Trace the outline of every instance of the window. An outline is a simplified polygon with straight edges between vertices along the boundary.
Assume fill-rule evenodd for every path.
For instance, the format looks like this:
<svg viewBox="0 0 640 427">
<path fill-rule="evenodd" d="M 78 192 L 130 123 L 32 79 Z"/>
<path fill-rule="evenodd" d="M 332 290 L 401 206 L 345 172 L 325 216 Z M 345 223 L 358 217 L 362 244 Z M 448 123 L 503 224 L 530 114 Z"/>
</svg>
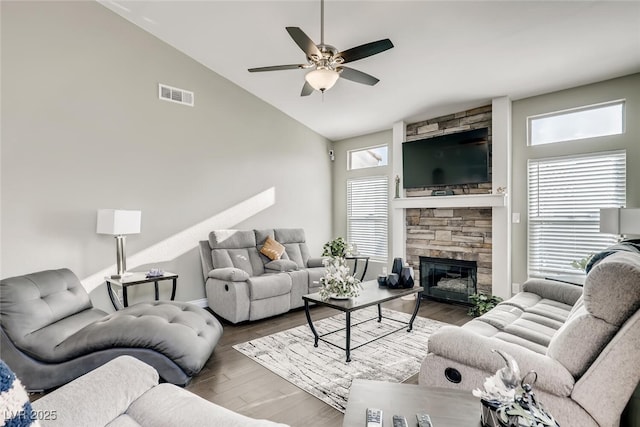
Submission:
<svg viewBox="0 0 640 427">
<path fill-rule="evenodd" d="M 620 134 L 624 133 L 624 100 L 612 102 L 531 117 L 528 119 L 529 145 L 537 145 L 595 137 Z"/>
<path fill-rule="evenodd" d="M 347 241 L 352 244 L 356 244 L 358 252 L 362 255 L 369 256 L 375 260 L 387 261 L 388 235 L 388 178 L 384 176 L 371 177 L 352 179 L 347 180 Z"/>
<path fill-rule="evenodd" d="M 611 152 L 549 159 L 528 160 L 528 227 L 529 275 L 533 277 L 542 277 L 560 274 L 578 274 L 571 264 L 616 242 L 617 236 L 599 233 L 599 209 L 605 207 L 620 207 L 626 204 L 626 151 Z"/>
<path fill-rule="evenodd" d="M 382 146 L 364 148 L 366 149 L 352 150 L 348 151 L 348 170 L 352 170 L 373 167 L 384 166 L 388 165 L 388 148 L 387 144 Z"/>
</svg>

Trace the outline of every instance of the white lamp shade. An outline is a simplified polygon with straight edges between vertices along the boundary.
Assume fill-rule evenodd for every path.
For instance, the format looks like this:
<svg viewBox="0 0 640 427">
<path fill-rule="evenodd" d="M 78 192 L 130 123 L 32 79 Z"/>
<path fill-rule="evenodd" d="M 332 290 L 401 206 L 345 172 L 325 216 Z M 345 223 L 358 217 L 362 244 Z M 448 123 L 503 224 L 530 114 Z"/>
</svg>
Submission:
<svg viewBox="0 0 640 427">
<path fill-rule="evenodd" d="M 640 234 L 640 208 L 602 208 L 600 211 L 600 232 L 612 234 L 624 235 L 629 234 L 636 235 Z"/>
<path fill-rule="evenodd" d="M 326 69 L 318 69 L 311 71 L 305 75 L 305 80 L 315 89 L 322 92 L 331 88 L 335 84 L 339 77 L 338 72 L 332 70 Z"/>
<path fill-rule="evenodd" d="M 140 233 L 141 227 L 141 211 L 133 210 L 99 209 L 97 215 L 97 228 L 96 232 L 99 234 L 119 235 L 136 234 Z"/>
</svg>

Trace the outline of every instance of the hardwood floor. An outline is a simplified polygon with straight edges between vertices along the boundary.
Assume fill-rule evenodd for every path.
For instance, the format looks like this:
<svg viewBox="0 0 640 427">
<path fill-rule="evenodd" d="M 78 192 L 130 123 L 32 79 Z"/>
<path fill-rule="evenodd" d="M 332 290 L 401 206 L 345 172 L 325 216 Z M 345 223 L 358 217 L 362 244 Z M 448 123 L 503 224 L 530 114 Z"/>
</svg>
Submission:
<svg viewBox="0 0 640 427">
<path fill-rule="evenodd" d="M 192 392 L 210 401 L 242 414 L 256 418 L 264 418 L 298 427 L 338 427 L 342 425 L 343 414 L 268 370 L 232 348 L 236 344 L 298 326 L 307 323 L 303 310 L 296 310 L 284 315 L 264 320 L 241 325 L 224 324 L 224 333 L 212 357 L 200 373 L 186 388 Z M 456 325 L 461 325 L 472 319 L 466 315 L 467 307 L 423 300 L 418 315 Z M 409 313 L 413 312 L 414 302 L 397 299 L 384 304 L 385 307 Z M 326 307 L 313 307 L 313 320 L 336 315 L 336 311 Z M 417 383 L 417 374 L 405 382 Z"/>
</svg>

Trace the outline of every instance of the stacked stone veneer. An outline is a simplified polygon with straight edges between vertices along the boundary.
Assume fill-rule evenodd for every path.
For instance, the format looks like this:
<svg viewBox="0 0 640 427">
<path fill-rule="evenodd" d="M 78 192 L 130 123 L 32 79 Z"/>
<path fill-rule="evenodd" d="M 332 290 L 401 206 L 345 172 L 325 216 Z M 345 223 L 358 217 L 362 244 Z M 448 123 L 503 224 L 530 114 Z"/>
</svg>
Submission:
<svg viewBox="0 0 640 427">
<path fill-rule="evenodd" d="M 492 267 L 492 208 L 427 208 L 427 209 L 406 209 L 406 261 L 415 269 L 415 276 L 419 281 L 419 257 L 422 256 L 471 261 L 477 261 L 478 279 L 477 287 L 479 291 L 491 293 Z M 489 165 L 491 169 L 491 105 L 407 125 L 406 141 L 410 141 L 457 132 L 485 127 L 489 129 Z M 467 194 L 488 194 L 492 188 L 490 183 L 472 184 L 465 186 L 450 186 L 456 195 Z M 442 189 L 442 187 L 428 187 L 424 188 L 406 190 L 406 197 L 430 196 L 433 189 Z"/>
</svg>

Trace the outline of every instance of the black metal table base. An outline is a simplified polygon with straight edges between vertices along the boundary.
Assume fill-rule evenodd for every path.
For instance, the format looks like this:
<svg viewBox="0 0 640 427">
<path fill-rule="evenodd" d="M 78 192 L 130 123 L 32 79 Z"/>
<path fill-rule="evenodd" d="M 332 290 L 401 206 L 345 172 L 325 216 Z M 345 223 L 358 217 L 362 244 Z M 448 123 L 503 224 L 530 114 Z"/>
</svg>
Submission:
<svg viewBox="0 0 640 427">
<path fill-rule="evenodd" d="M 416 299 L 415 307 L 409 322 L 407 322 L 381 315 L 382 311 L 381 304 L 377 304 L 378 310 L 378 315 L 374 317 L 360 321 L 352 325 L 351 320 L 351 311 L 345 311 L 346 319 L 345 327 L 319 335 L 313 324 L 309 309 L 309 301 L 305 300 L 305 314 L 310 328 L 314 336 L 314 347 L 318 347 L 319 341 L 322 341 L 346 352 L 346 362 L 351 362 L 351 351 L 378 340 L 403 329 L 408 325 L 407 332 L 411 332 L 413 328 L 413 323 L 418 312 L 421 300 L 419 293 Z M 383 318 L 402 324 L 402 326 L 387 332 L 370 340 L 351 348 L 351 328 L 360 324 L 374 320 L 381 322 Z M 343 347 L 324 338 L 325 337 L 334 334 L 346 329 L 345 346 Z"/>
</svg>

